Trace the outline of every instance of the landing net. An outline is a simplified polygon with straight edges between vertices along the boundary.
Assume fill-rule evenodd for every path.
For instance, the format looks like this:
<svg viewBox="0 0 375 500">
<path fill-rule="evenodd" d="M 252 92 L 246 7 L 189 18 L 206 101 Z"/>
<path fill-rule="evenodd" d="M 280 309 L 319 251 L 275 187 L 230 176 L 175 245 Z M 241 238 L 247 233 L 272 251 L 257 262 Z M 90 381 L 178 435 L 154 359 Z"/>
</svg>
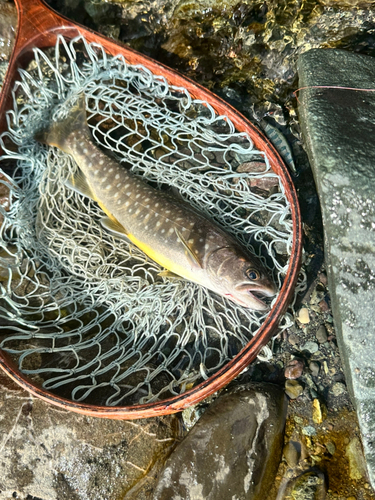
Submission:
<svg viewBox="0 0 375 500">
<path fill-rule="evenodd" d="M 100 45 L 87 43 L 81 36 L 68 43 L 60 37 L 54 49 L 43 51 L 34 49 L 35 58 L 26 72 L 22 69 L 13 93 L 14 107 L 8 115 L 8 130 L 0 139 L 5 152 L 5 164 L 12 164 L 12 174 L 0 181 L 10 189 L 10 207 L 0 207 L 3 220 L 0 230 L 1 297 L 0 302 L 0 348 L 9 353 L 28 377 L 50 391 L 73 400 L 110 406 L 146 403 L 182 393 L 213 374 L 240 351 L 258 331 L 267 314 L 247 310 L 191 282 L 168 279 L 157 275 L 162 269 L 135 247 L 111 236 L 100 225 L 101 209 L 92 201 L 70 190 L 63 183 L 77 168 L 71 157 L 54 148 L 42 146 L 33 140 L 33 133 L 49 120 L 63 117 L 78 94 L 85 92 L 89 125 L 95 142 L 143 179 L 162 190 L 175 187 L 186 201 L 215 220 L 253 253 L 261 258 L 280 288 L 287 270 L 292 244 L 292 225 L 290 209 L 281 182 L 271 168 L 265 152 L 256 150 L 249 136 L 238 132 L 227 117 L 219 116 L 207 102 L 193 99 L 186 89 L 168 85 L 164 78 L 153 74 L 143 66 L 128 65 L 122 56 L 110 57 Z M 270 349 L 265 347 L 261 355 L 269 357 Z M 283 318 L 281 328 L 286 328 L 288 320 Z"/>
</svg>

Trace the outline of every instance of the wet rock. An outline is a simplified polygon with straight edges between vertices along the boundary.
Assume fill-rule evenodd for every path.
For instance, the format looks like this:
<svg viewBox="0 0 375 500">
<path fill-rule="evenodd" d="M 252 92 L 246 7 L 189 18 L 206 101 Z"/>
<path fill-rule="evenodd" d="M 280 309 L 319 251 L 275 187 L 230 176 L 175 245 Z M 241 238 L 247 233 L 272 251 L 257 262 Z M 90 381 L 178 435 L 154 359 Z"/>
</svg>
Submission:
<svg viewBox="0 0 375 500">
<path fill-rule="evenodd" d="M 93 418 L 80 415 L 54 407 L 32 396 L 13 383 L 4 375 L 0 374 L 0 399 L 1 417 L 0 422 L 1 450 L 0 473 L 0 498 L 5 500 L 14 498 L 26 499 L 61 500 L 103 500 L 123 498 L 124 493 L 145 476 L 152 460 L 159 464 L 168 454 L 177 436 L 174 429 L 176 417 L 153 418 L 139 421 L 127 421 Z"/>
<path fill-rule="evenodd" d="M 347 446 L 346 451 L 346 456 L 348 457 L 349 463 L 350 476 L 352 479 L 359 480 L 367 477 L 366 465 L 360 441 L 357 437 L 353 437 Z"/>
<path fill-rule="evenodd" d="M 330 455 L 334 455 L 335 451 L 336 453 L 336 448 L 335 444 L 331 441 L 328 441 L 325 445 L 327 450 Z"/>
<path fill-rule="evenodd" d="M 313 341 L 307 341 L 301 348 L 302 351 L 306 351 L 312 354 L 318 351 L 319 349 L 319 347 L 317 343 Z"/>
<path fill-rule="evenodd" d="M 317 398 L 313 400 L 313 407 L 312 416 L 313 422 L 317 424 L 321 424 L 326 417 L 327 413 L 326 407 Z"/>
<path fill-rule="evenodd" d="M 290 379 L 296 379 L 302 376 L 304 365 L 303 361 L 302 361 L 298 359 L 294 359 L 290 361 L 285 369 L 285 378 Z"/>
<path fill-rule="evenodd" d="M 306 426 L 302 428 L 302 433 L 307 436 L 312 436 L 316 435 L 316 429 L 312 426 Z"/>
<path fill-rule="evenodd" d="M 0 1 L 0 61 L 8 61 L 14 44 L 17 24 L 17 14 L 15 4 L 1 0 Z"/>
<path fill-rule="evenodd" d="M 303 387 L 300 383 L 295 380 L 287 380 L 285 383 L 285 391 L 287 395 L 288 395 L 290 399 L 295 399 L 299 397 L 303 392 Z"/>
<path fill-rule="evenodd" d="M 374 305 L 375 299 L 375 178 L 373 166 L 375 162 L 375 149 L 371 130 L 375 121 L 375 102 L 373 93 L 333 88 L 328 89 L 306 89 L 299 97 L 301 125 L 321 203 L 323 223 L 325 234 L 325 257 L 330 296 L 338 343 L 344 367 L 346 382 L 357 412 L 371 483 L 375 488 L 375 443 L 373 438 L 375 430 L 375 359 L 372 351 L 375 341 Z M 301 56 L 298 62 L 299 86 L 327 86 L 372 89 L 375 78 L 375 58 L 339 50 L 312 50 Z M 344 387 L 335 385 L 333 389 L 338 395 L 344 391 Z"/>
<path fill-rule="evenodd" d="M 326 327 L 323 325 L 321 325 L 317 331 L 316 334 L 316 338 L 320 345 L 326 342 L 327 342 L 328 336 Z"/>
<path fill-rule="evenodd" d="M 297 317 L 300 323 L 303 324 L 307 324 L 310 322 L 310 318 L 308 309 L 306 308 L 301 308 L 298 312 Z"/>
<path fill-rule="evenodd" d="M 314 361 L 313 361 L 309 363 L 309 368 L 311 372 L 311 374 L 315 377 L 319 375 L 320 367 L 319 363 Z"/>
<path fill-rule="evenodd" d="M 323 500 L 326 498 L 327 488 L 325 477 L 322 471 L 314 468 L 303 473 L 288 482 L 279 492 L 276 500 L 287 500 L 291 499 L 296 500 Z"/>
<path fill-rule="evenodd" d="M 346 385 L 341 382 L 336 382 L 332 387 L 332 391 L 333 395 L 337 397 L 338 396 L 346 392 Z"/>
<path fill-rule="evenodd" d="M 298 463 L 301 457 L 301 443 L 300 443 L 296 441 L 289 441 L 284 447 L 283 451 L 283 455 L 289 467 L 295 467 Z"/>
<path fill-rule="evenodd" d="M 153 495 L 153 500 L 168 500 L 180 498 L 187 500 L 210 500 L 235 498 L 239 500 L 251 499 L 256 500 L 264 498 L 272 484 L 281 456 L 283 433 L 286 411 L 286 400 L 282 391 L 276 386 L 269 384 L 251 384 L 240 386 L 221 396 L 210 406 L 185 438 L 177 447 L 165 465 Z"/>
</svg>

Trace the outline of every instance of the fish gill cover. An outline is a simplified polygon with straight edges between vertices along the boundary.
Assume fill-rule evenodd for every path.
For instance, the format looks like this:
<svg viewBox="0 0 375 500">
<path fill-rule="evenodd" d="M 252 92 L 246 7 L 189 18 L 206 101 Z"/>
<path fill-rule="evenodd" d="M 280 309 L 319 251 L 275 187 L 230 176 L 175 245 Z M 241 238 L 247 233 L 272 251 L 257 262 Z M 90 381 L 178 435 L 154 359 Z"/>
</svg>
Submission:
<svg viewBox="0 0 375 500">
<path fill-rule="evenodd" d="M 5 153 L 3 160 L 17 162 L 9 181 L 4 181 L 11 191 L 10 208 L 0 210 L 4 219 L 0 231 L 1 296 L 0 301 L 0 348 L 11 354 L 21 371 L 48 390 L 69 399 L 110 406 L 140 404 L 180 394 L 213 374 L 241 350 L 257 332 L 268 313 L 246 309 L 189 281 L 170 279 L 159 275 L 162 269 L 136 247 L 114 237 L 99 224 L 102 211 L 95 202 L 69 189 L 65 183 L 78 168 L 72 158 L 58 149 L 40 145 L 33 138 L 35 131 L 50 120 L 63 118 L 79 94 L 85 92 L 89 127 L 95 142 L 138 176 L 161 190 L 177 188 L 181 197 L 202 213 L 208 215 L 262 260 L 279 288 L 288 267 L 293 231 L 289 205 L 281 182 L 270 166 L 265 152 L 256 150 L 249 136 L 236 131 L 231 121 L 218 115 L 208 103 L 192 99 L 187 90 L 168 85 L 164 78 L 153 74 L 146 67 L 128 65 L 122 56 L 110 57 L 99 44 L 87 44 L 83 36 L 67 42 L 60 36 L 53 50 L 34 50 L 35 58 L 27 70 L 20 70 L 21 77 L 14 90 L 14 108 L 8 115 L 9 130 L 0 138 Z M 291 321 L 287 314 L 280 322 L 284 329 Z M 265 346 L 261 355 L 268 357 L 271 350 Z"/>
</svg>

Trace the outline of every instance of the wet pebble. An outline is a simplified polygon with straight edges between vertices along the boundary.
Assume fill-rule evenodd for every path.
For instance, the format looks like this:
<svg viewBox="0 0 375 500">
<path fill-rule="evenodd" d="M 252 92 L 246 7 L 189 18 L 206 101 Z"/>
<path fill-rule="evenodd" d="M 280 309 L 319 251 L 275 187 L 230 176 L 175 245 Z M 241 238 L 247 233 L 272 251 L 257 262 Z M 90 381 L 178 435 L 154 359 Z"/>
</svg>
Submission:
<svg viewBox="0 0 375 500">
<path fill-rule="evenodd" d="M 316 435 L 316 429 L 312 426 L 309 425 L 302 428 L 302 433 L 307 436 L 311 436 L 309 437 Z"/>
<path fill-rule="evenodd" d="M 290 399 L 297 399 L 303 392 L 303 387 L 300 383 L 295 380 L 286 380 L 285 385 L 285 391 L 287 395 L 288 395 Z"/>
<path fill-rule="evenodd" d="M 329 306 L 326 300 L 324 299 L 320 301 L 318 305 L 319 305 L 321 311 L 324 312 L 328 312 L 329 310 Z"/>
<path fill-rule="evenodd" d="M 326 498 L 327 488 L 325 477 L 322 471 L 315 468 L 313 468 L 299 475 L 290 481 L 282 495 L 278 494 L 278 499 L 287 500 L 291 499 L 300 500 L 323 500 Z"/>
<path fill-rule="evenodd" d="M 293 333 L 288 336 L 288 342 L 293 346 L 297 345 L 299 342 L 299 336 Z"/>
<path fill-rule="evenodd" d="M 285 378 L 290 379 L 295 379 L 300 378 L 303 372 L 304 364 L 301 360 L 297 359 L 294 359 L 290 361 L 285 369 Z"/>
<path fill-rule="evenodd" d="M 300 309 L 297 315 L 297 317 L 300 323 L 303 324 L 307 324 L 310 322 L 310 318 L 308 309 L 304 307 Z"/>
<path fill-rule="evenodd" d="M 342 394 L 346 391 L 346 387 L 344 383 L 340 382 L 336 382 L 332 387 L 332 392 L 334 396 L 338 396 Z"/>
<path fill-rule="evenodd" d="M 346 455 L 348 459 L 349 463 L 349 471 L 351 479 L 359 480 L 365 477 L 367 473 L 366 468 L 366 464 L 362 449 L 360 440 L 355 436 L 349 443 L 346 448 Z"/>
<path fill-rule="evenodd" d="M 289 441 L 284 447 L 283 451 L 283 455 L 289 467 L 295 467 L 298 463 L 301 457 L 301 443 L 300 443 L 296 441 Z"/>
<path fill-rule="evenodd" d="M 302 346 L 301 350 L 304 351 L 306 351 L 312 354 L 313 354 L 319 350 L 319 346 L 316 342 L 312 341 L 308 341 Z"/>
<path fill-rule="evenodd" d="M 326 273 L 322 272 L 318 274 L 320 275 L 318 276 L 320 281 L 324 286 L 327 285 L 327 277 Z"/>
<path fill-rule="evenodd" d="M 325 445 L 327 450 L 330 455 L 334 455 L 335 451 L 336 451 L 336 447 L 334 443 L 332 441 L 328 441 Z"/>
<path fill-rule="evenodd" d="M 316 334 L 316 338 L 320 345 L 326 342 L 327 342 L 328 337 L 326 327 L 323 325 L 321 325 L 317 331 Z"/>
<path fill-rule="evenodd" d="M 313 401 L 312 418 L 314 423 L 319 424 L 321 424 L 326 417 L 327 413 L 327 411 L 325 407 L 319 400 L 320 399 L 315 398 Z"/>
<path fill-rule="evenodd" d="M 311 372 L 311 374 L 315 377 L 319 375 L 320 367 L 319 363 L 314 361 L 313 361 L 309 363 L 309 368 Z"/>
</svg>

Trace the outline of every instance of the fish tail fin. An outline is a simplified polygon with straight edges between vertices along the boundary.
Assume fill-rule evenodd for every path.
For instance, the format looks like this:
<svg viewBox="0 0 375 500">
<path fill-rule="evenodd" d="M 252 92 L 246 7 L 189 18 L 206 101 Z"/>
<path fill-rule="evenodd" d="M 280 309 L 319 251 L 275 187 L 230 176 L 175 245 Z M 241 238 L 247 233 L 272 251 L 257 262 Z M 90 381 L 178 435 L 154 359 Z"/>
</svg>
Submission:
<svg viewBox="0 0 375 500">
<path fill-rule="evenodd" d="M 48 127 L 37 132 L 34 136 L 36 140 L 44 144 L 55 146 L 67 153 L 70 153 L 70 142 L 71 144 L 70 136 L 75 135 L 78 131 L 83 132 L 90 137 L 86 116 L 85 96 L 83 92 L 78 97 L 77 101 L 63 120 L 56 122 L 52 122 Z"/>
</svg>

